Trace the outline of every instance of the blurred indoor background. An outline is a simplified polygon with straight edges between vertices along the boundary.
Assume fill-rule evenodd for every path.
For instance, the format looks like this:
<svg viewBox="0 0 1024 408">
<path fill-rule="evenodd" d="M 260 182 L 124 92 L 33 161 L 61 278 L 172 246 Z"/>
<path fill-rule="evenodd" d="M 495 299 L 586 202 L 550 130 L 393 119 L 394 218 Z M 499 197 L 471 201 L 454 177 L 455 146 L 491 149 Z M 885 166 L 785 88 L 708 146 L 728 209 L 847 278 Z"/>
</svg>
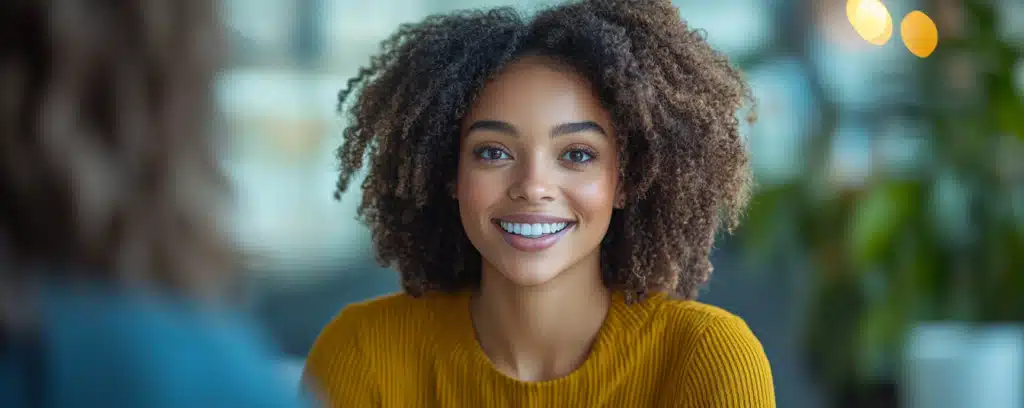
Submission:
<svg viewBox="0 0 1024 408">
<path fill-rule="evenodd" d="M 759 100 L 759 122 L 746 130 L 759 187 L 744 225 L 733 237 L 723 236 L 714 255 L 715 273 L 701 299 L 743 316 L 762 342 L 772 363 L 779 407 L 1024 407 L 1024 96 L 1024 0 L 874 0 L 676 0 L 682 16 L 746 72 Z M 345 304 L 397 290 L 397 274 L 375 265 L 368 230 L 354 218 L 358 188 L 338 202 L 332 199 L 336 173 L 333 155 L 345 122 L 336 112 L 336 93 L 399 24 L 455 9 L 513 5 L 527 12 L 554 2 L 543 0 L 229 0 L 222 3 L 232 51 L 227 65 L 218 80 L 217 98 L 227 143 L 222 155 L 237 192 L 235 224 L 239 241 L 252 257 L 248 264 L 257 312 L 297 367 L 320 329 Z"/>
</svg>

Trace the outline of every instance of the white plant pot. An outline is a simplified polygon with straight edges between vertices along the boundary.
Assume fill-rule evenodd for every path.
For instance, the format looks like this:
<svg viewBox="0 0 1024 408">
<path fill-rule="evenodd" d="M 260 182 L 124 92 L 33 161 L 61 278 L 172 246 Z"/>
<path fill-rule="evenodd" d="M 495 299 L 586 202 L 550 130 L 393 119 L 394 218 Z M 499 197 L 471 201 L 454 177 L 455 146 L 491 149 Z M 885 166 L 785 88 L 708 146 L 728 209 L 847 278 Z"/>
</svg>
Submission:
<svg viewBox="0 0 1024 408">
<path fill-rule="evenodd" d="M 906 343 L 902 393 L 902 406 L 910 408 L 1024 408 L 1024 325 L 990 325 L 980 326 L 957 322 L 921 324 L 913 329 Z"/>
</svg>

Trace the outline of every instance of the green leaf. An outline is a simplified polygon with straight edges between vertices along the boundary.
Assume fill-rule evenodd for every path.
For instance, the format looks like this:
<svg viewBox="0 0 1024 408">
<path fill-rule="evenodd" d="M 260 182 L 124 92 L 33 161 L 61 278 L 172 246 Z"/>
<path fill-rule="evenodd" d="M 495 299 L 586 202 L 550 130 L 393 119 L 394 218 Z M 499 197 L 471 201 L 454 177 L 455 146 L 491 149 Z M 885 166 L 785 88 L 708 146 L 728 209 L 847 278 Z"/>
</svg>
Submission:
<svg viewBox="0 0 1024 408">
<path fill-rule="evenodd" d="M 799 200 L 799 187 L 795 184 L 782 184 L 760 189 L 752 198 L 742 226 L 737 235 L 745 250 L 746 259 L 755 264 L 760 264 L 766 261 L 768 257 L 777 252 L 780 244 L 779 235 L 785 231 L 786 227 L 797 221 L 790 215 L 794 212 L 786 210 L 793 206 L 794 202 Z"/>
<path fill-rule="evenodd" d="M 866 192 L 866 196 L 856 203 L 848 229 L 850 236 L 848 249 L 854 261 L 861 267 L 871 264 L 880 260 L 883 254 L 894 242 L 897 235 L 903 228 L 915 207 L 917 200 L 914 185 L 909 183 L 890 182 L 874 187 Z"/>
</svg>

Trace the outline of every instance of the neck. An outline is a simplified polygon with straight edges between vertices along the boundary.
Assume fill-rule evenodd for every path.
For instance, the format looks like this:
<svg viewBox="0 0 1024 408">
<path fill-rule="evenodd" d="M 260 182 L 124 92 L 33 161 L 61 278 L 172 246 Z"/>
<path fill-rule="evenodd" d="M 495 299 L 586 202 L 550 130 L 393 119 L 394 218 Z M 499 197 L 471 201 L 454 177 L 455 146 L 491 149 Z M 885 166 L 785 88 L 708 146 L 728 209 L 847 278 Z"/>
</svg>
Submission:
<svg viewBox="0 0 1024 408">
<path fill-rule="evenodd" d="M 480 346 L 496 368 L 505 374 L 526 381 L 541 381 L 565 376 L 578 368 L 586 359 L 607 315 L 612 296 L 601 280 L 598 263 L 595 259 L 592 265 L 587 262 L 560 273 L 555 279 L 535 287 L 521 287 L 503 278 L 502 274 L 485 263 L 480 290 L 471 300 L 470 307 Z"/>
</svg>

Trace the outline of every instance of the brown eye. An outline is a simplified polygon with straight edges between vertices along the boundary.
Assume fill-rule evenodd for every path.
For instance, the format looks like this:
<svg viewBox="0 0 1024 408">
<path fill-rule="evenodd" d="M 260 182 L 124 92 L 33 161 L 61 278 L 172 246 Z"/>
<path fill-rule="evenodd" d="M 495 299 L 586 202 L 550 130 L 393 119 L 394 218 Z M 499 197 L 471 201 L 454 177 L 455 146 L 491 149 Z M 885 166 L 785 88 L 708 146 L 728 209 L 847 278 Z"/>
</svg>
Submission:
<svg viewBox="0 0 1024 408">
<path fill-rule="evenodd" d="M 511 158 L 505 151 L 499 148 L 493 147 L 482 147 L 475 150 L 474 153 L 478 158 L 487 161 L 492 161 L 503 160 Z"/>
<path fill-rule="evenodd" d="M 589 152 L 582 150 L 578 149 L 574 149 L 567 152 L 563 155 L 563 159 L 568 160 L 574 163 L 585 163 L 593 159 L 593 156 Z"/>
</svg>

